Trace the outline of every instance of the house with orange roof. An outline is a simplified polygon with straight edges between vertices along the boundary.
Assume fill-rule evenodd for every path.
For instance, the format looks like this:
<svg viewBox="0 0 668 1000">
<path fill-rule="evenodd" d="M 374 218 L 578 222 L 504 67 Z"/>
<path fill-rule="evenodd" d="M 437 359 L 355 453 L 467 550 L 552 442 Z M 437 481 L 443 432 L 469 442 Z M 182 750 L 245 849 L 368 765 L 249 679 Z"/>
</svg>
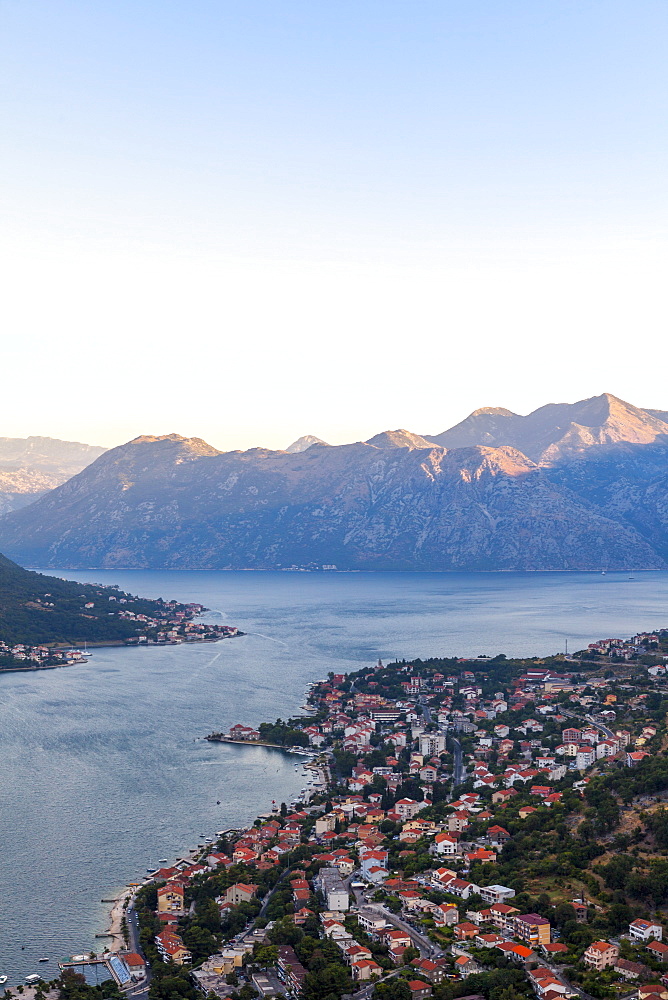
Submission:
<svg viewBox="0 0 668 1000">
<path fill-rule="evenodd" d="M 606 941 L 596 941 L 589 945 L 583 956 L 583 960 L 585 964 L 597 971 L 601 971 L 608 967 L 614 967 L 619 955 L 619 947 Z"/>
<path fill-rule="evenodd" d="M 182 885 L 166 883 L 166 885 L 159 887 L 157 891 L 158 913 L 168 913 L 181 914 L 184 910 L 184 890 Z"/>
<path fill-rule="evenodd" d="M 430 985 L 421 980 L 408 980 L 408 986 L 411 992 L 411 1000 L 425 1000 L 427 998 L 432 996 L 432 989 Z"/>
<path fill-rule="evenodd" d="M 457 940 L 474 940 L 478 933 L 478 929 L 476 925 L 468 921 L 464 921 L 454 925 L 454 935 Z"/>
<path fill-rule="evenodd" d="M 178 965 L 187 965 L 191 964 L 192 956 L 190 952 L 185 946 L 179 934 L 169 929 L 165 929 L 157 935 L 154 939 L 157 949 L 165 963 L 171 961 Z"/>
</svg>

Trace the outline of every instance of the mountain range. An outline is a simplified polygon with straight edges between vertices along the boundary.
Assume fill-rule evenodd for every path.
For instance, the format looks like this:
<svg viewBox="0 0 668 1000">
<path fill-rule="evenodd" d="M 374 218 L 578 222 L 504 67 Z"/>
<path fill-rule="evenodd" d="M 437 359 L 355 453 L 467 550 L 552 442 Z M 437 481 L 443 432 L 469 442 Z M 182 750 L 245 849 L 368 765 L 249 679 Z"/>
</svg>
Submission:
<svg viewBox="0 0 668 1000">
<path fill-rule="evenodd" d="M 483 408 L 440 435 L 419 435 L 403 429 L 383 432 L 366 441 L 333 447 L 308 436 L 281 452 L 259 448 L 221 453 L 198 438 L 143 436 L 100 455 L 87 468 L 28 506 L 0 517 L 0 549 L 21 562 L 40 567 L 91 568 L 275 569 L 330 566 L 358 570 L 583 570 L 656 569 L 668 567 L 668 412 L 639 408 L 607 394 L 570 404 L 547 404 L 525 417 L 500 408 Z"/>
<path fill-rule="evenodd" d="M 103 453 L 105 448 L 79 443 L 34 436 L 26 438 L 0 438 L 0 514 L 25 506 L 66 481 L 79 472 Z"/>
</svg>

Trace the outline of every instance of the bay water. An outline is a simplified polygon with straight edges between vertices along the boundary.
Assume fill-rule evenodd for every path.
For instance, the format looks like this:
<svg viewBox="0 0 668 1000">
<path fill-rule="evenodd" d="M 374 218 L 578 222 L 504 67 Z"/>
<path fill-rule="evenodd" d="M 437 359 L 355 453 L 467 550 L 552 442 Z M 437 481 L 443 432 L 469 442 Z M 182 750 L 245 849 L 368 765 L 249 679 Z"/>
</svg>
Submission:
<svg viewBox="0 0 668 1000">
<path fill-rule="evenodd" d="M 597 638 L 668 626 L 668 574 L 461 574 L 97 571 L 50 571 L 73 580 L 111 584 L 144 596 L 204 603 L 212 620 L 238 625 L 247 635 L 218 643 L 148 648 L 97 648 L 87 664 L 53 670 L 0 674 L 0 971 L 15 985 L 32 973 L 55 976 L 59 958 L 84 950 L 102 950 L 105 942 L 93 936 L 107 928 L 109 905 L 102 902 L 163 858 L 174 859 L 219 830 L 246 824 L 275 801 L 289 801 L 306 782 L 292 756 L 279 751 L 206 743 L 204 735 L 240 722 L 253 725 L 298 714 L 307 684 L 328 673 L 354 670 L 379 659 L 485 654 L 540 655 L 578 649 Z"/>
</svg>

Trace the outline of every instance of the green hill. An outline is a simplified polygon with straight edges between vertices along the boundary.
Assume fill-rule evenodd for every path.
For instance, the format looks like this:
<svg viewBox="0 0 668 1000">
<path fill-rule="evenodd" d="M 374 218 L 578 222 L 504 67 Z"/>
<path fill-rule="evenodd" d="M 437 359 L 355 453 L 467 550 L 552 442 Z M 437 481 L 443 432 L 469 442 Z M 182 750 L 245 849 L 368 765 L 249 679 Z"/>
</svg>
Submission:
<svg viewBox="0 0 668 1000">
<path fill-rule="evenodd" d="M 0 554 L 0 666 L 8 664 L 1 661 L 11 659 L 11 648 L 18 644 L 30 646 L 91 643 L 136 640 L 138 635 L 152 637 L 170 622 L 184 615 L 191 618 L 194 608 L 172 602 L 139 598 L 123 592 L 116 588 L 69 581 L 26 570 Z"/>
</svg>

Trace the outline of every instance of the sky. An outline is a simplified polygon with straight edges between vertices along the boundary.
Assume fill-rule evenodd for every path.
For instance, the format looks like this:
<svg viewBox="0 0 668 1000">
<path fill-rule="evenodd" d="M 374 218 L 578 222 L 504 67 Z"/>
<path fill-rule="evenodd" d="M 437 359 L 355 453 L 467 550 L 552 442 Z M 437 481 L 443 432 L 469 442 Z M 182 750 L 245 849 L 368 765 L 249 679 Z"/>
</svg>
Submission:
<svg viewBox="0 0 668 1000">
<path fill-rule="evenodd" d="M 663 0 L 335 0 L 178 0 L 0 0 L 0 325 L 3 363 L 1 436 L 44 435 L 111 446 L 141 434 L 177 433 L 202 437 L 218 448 L 283 447 L 306 432 L 334 444 L 363 439 L 389 427 L 436 435 L 479 406 L 504 406 L 523 414 L 546 402 L 573 401 L 607 391 L 643 406 L 667 409 L 666 363 L 668 4 Z"/>
</svg>

